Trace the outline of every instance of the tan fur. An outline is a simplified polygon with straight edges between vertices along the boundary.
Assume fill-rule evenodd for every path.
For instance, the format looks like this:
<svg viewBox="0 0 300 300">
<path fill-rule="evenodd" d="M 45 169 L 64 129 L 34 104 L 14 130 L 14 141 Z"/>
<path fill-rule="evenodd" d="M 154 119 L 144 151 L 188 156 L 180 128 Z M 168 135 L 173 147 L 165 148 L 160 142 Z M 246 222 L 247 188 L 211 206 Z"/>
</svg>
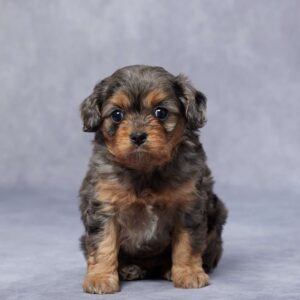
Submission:
<svg viewBox="0 0 300 300">
<path fill-rule="evenodd" d="M 103 118 L 102 131 L 105 138 L 108 150 L 112 154 L 116 161 L 123 165 L 134 169 L 149 170 L 163 165 L 171 160 L 175 149 L 176 145 L 180 143 L 183 135 L 184 127 L 184 119 L 180 117 L 174 112 L 170 112 L 169 116 L 164 125 L 156 118 L 150 114 L 138 121 L 136 116 L 129 111 L 130 99 L 122 92 L 118 92 L 108 100 L 102 109 Z M 145 107 L 152 110 L 156 106 L 162 101 L 171 96 L 159 89 L 154 89 L 145 96 L 143 100 Z M 109 129 L 112 125 L 112 121 L 110 117 L 111 112 L 117 107 L 123 108 L 125 115 L 125 119 L 121 121 L 113 137 L 109 133 Z M 130 139 L 130 134 L 136 131 L 142 131 L 148 134 L 146 143 L 138 149 L 132 143 Z"/>
<path fill-rule="evenodd" d="M 98 183 L 96 187 L 97 195 L 99 201 L 105 202 L 116 211 L 123 211 L 125 208 L 138 203 L 145 203 L 148 205 L 158 205 L 166 207 L 172 206 L 177 207 L 182 205 L 185 206 L 193 199 L 196 192 L 196 180 L 194 179 L 184 182 L 180 185 L 173 188 L 168 187 L 162 188 L 159 192 L 155 192 L 151 190 L 145 190 L 138 196 L 131 187 L 126 185 L 126 183 L 122 183 L 115 179 L 108 179 L 102 178 Z"/>
<path fill-rule="evenodd" d="M 175 149 L 176 145 L 181 142 L 184 125 L 183 119 L 176 119 L 177 123 L 173 124 L 173 130 L 172 134 L 169 138 L 166 132 L 156 118 L 150 116 L 146 125 L 143 129 L 148 135 L 147 141 L 141 149 L 136 149 L 135 145 L 132 145 L 129 135 L 136 130 L 133 126 L 131 120 L 123 120 L 114 136 L 110 137 L 108 133 L 104 131 L 104 135 L 106 139 L 107 148 L 119 163 L 137 169 L 147 170 L 164 164 L 171 160 Z"/>
<path fill-rule="evenodd" d="M 110 116 L 113 111 L 118 108 L 123 110 L 127 110 L 129 108 L 130 104 L 130 100 L 126 94 L 122 92 L 119 91 L 110 98 L 105 103 L 101 109 L 101 115 L 103 119 L 109 119 Z"/>
<path fill-rule="evenodd" d="M 175 287 L 188 288 L 199 288 L 204 286 L 208 284 L 209 277 L 204 271 L 202 267 L 202 260 L 201 253 L 193 253 L 191 245 L 191 241 L 190 236 L 188 232 L 181 228 L 177 228 L 174 233 L 172 250 L 172 263 L 171 278 L 174 283 Z"/>
<path fill-rule="evenodd" d="M 216 266 L 222 252 L 221 230 L 226 218 L 226 213 L 222 203 L 213 192 L 213 181 L 206 163 L 206 157 L 198 138 L 197 129 L 203 126 L 203 115 L 207 99 L 187 81 L 182 75 L 174 76 L 160 67 L 138 66 L 131 66 L 119 70 L 96 86 L 92 95 L 85 100 L 81 106 L 81 113 L 85 131 L 95 132 L 94 149 L 88 172 L 80 190 L 82 219 L 85 226 L 85 233 L 81 240 L 88 267 L 83 286 L 84 290 L 91 293 L 112 293 L 119 290 L 119 277 L 126 280 L 163 276 L 174 281 L 175 287 L 188 288 L 199 288 L 208 284 L 208 277 L 203 268 L 208 272 Z M 205 240 L 208 226 L 212 231 Z M 117 109 L 121 111 L 119 116 L 113 113 Z"/>
<path fill-rule="evenodd" d="M 168 232 L 172 228 L 176 218 L 176 211 L 181 207 L 188 205 L 195 195 L 196 191 L 196 181 L 193 179 L 183 183 L 179 186 L 173 188 L 167 187 L 156 192 L 151 190 L 144 190 L 139 194 L 132 190 L 131 187 L 116 180 L 103 179 L 98 182 L 96 189 L 98 200 L 107 204 L 104 209 L 106 213 L 116 215 L 116 220 L 122 229 L 120 235 L 120 242 L 122 247 L 128 252 L 132 254 L 138 253 L 140 245 L 144 245 L 153 253 L 162 251 L 170 242 Z"/>
<path fill-rule="evenodd" d="M 115 221 L 111 221 L 106 224 L 103 235 L 103 239 L 99 244 L 96 252 L 90 254 L 87 260 L 87 273 L 83 283 L 83 288 L 86 292 L 99 294 L 106 293 L 113 293 L 119 291 L 118 263 L 118 251 L 119 247 L 118 234 L 118 227 Z"/>
<path fill-rule="evenodd" d="M 185 124 L 184 125 L 184 120 L 181 118 L 177 120 L 177 123 L 175 128 L 173 132 L 172 138 L 170 140 L 170 145 L 173 152 L 175 150 L 177 145 L 181 142 L 182 142 L 183 133 Z"/>
<path fill-rule="evenodd" d="M 118 159 L 120 156 L 120 158 L 126 155 L 131 148 L 132 150 L 132 145 L 129 137 L 132 131 L 132 126 L 128 120 L 124 120 L 120 125 L 114 136 L 112 138 L 107 135 L 109 134 L 105 134 L 108 149 L 112 155 Z"/>
<path fill-rule="evenodd" d="M 108 100 L 108 104 L 109 103 L 116 106 L 121 108 L 126 109 L 130 106 L 131 103 L 130 100 L 127 95 L 120 91 L 116 93 Z"/>
<path fill-rule="evenodd" d="M 168 97 L 168 94 L 165 92 L 159 89 L 155 89 L 153 90 L 147 94 L 148 95 L 144 98 L 143 102 L 145 106 L 145 107 L 150 108 L 150 109 L 155 107 L 156 106 L 161 102 Z"/>
</svg>

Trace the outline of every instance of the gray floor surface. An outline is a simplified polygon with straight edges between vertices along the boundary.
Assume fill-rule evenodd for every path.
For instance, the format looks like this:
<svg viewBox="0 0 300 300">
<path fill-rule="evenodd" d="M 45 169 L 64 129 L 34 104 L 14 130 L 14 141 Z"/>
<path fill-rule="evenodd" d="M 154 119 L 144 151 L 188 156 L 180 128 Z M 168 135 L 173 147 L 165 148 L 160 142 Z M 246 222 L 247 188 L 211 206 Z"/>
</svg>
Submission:
<svg viewBox="0 0 300 300">
<path fill-rule="evenodd" d="M 300 251 L 299 216 L 300 208 L 299 195 L 288 192 L 273 192 L 251 191 L 233 188 L 219 188 L 218 192 L 225 201 L 230 213 L 224 234 L 225 250 L 223 258 L 219 266 L 211 276 L 211 284 L 206 288 L 191 290 L 175 289 L 170 282 L 159 280 L 127 282 L 123 283 L 121 292 L 114 295 L 89 295 L 82 292 L 81 283 L 85 270 L 85 265 L 82 253 L 80 252 L 78 239 L 83 229 L 80 221 L 76 192 L 30 191 L 2 191 L 0 206 L 0 258 L 0 300 L 28 299 L 32 300 L 53 299 L 184 299 L 240 299 L 300 299 Z"/>
</svg>

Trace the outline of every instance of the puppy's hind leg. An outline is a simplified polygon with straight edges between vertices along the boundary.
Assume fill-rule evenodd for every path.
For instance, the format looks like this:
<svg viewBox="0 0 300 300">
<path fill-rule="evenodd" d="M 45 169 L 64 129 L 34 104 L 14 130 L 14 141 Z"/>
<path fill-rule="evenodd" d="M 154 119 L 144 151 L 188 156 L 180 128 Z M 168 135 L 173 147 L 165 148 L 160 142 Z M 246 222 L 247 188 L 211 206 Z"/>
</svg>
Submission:
<svg viewBox="0 0 300 300">
<path fill-rule="evenodd" d="M 141 268 L 140 266 L 132 264 L 133 265 L 128 265 L 122 266 L 119 270 L 119 274 L 122 280 L 126 280 L 130 281 L 131 280 L 135 280 L 142 279 L 146 277 L 146 271 Z"/>
<path fill-rule="evenodd" d="M 203 261 L 203 266 L 204 270 L 208 273 L 212 271 L 217 265 L 222 255 L 223 249 L 222 244 L 222 240 L 221 233 L 222 235 L 223 225 L 225 224 L 227 217 L 227 210 L 223 202 L 213 193 L 209 195 L 208 223 L 208 231 L 206 241 L 206 247 L 203 256 L 202 255 Z"/>
</svg>

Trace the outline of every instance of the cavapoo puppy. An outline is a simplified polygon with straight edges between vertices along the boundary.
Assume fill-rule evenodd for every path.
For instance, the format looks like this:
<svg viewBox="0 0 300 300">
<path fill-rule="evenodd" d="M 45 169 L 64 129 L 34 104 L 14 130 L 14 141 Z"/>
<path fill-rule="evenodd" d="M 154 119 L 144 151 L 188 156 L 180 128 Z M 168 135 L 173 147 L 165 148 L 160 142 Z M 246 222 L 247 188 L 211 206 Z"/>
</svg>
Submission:
<svg viewBox="0 0 300 300">
<path fill-rule="evenodd" d="M 202 93 L 194 88 L 184 75 L 174 76 L 162 68 L 140 65 L 134 65 L 120 69 L 96 85 L 92 93 L 81 105 L 81 115 L 83 122 L 83 130 L 87 132 L 95 132 L 92 155 L 87 173 L 80 190 L 82 220 L 85 227 L 85 233 L 81 240 L 83 249 L 87 262 L 87 271 L 83 284 L 84 291 L 91 293 L 114 293 L 120 290 L 119 279 L 128 280 L 159 277 L 173 281 L 176 288 L 200 288 L 206 286 L 209 281 L 208 273 L 217 265 L 222 253 L 222 244 L 221 233 L 227 214 L 225 206 L 213 191 L 213 180 L 206 162 L 206 155 L 200 142 L 197 130 L 205 124 L 206 98 Z"/>
</svg>

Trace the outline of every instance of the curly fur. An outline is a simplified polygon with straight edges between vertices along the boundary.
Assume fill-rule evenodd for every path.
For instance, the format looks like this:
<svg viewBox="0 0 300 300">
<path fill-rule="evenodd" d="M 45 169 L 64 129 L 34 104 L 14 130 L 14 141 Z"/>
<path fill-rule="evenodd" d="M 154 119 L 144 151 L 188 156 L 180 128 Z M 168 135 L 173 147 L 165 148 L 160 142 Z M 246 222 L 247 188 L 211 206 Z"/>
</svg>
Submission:
<svg viewBox="0 0 300 300">
<path fill-rule="evenodd" d="M 80 190 L 81 203 L 80 207 L 82 220 L 85 227 L 85 233 L 81 240 L 88 266 L 87 274 L 83 286 L 85 291 L 92 293 L 113 293 L 119 290 L 119 277 L 129 280 L 158 276 L 172 280 L 177 287 L 190 288 L 201 287 L 209 283 L 206 273 L 215 268 L 222 254 L 222 229 L 227 217 L 227 211 L 224 205 L 213 191 L 213 180 L 206 162 L 206 155 L 200 142 L 197 130 L 205 124 L 206 97 L 194 88 L 184 75 L 173 76 L 162 68 L 137 65 L 123 68 L 97 84 L 92 94 L 80 105 L 84 131 L 95 132 L 94 146 L 89 168 Z M 131 145 L 129 137 L 132 130 L 142 129 L 148 133 L 148 139 L 142 151 L 138 151 Z M 152 114 L 152 109 L 161 103 L 169 110 L 169 117 L 164 121 L 157 120 Z M 126 111 L 126 119 L 119 124 L 112 122 L 110 114 L 117 105 Z"/>
</svg>

